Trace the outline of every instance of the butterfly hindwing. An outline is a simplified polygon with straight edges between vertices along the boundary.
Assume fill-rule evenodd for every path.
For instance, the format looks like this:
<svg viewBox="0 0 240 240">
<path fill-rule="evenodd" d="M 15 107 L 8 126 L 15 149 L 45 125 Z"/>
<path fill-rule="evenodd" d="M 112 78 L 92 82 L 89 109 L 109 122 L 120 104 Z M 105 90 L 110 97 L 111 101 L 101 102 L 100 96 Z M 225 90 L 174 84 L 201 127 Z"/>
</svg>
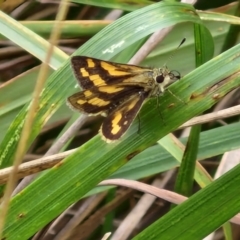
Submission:
<svg viewBox="0 0 240 240">
<path fill-rule="evenodd" d="M 102 125 L 100 129 L 100 133 L 105 141 L 110 142 L 117 140 L 125 133 L 130 126 L 137 115 L 144 101 L 148 96 L 147 92 L 140 92 L 132 95 L 121 104 L 115 109 L 109 113 L 105 120 L 104 120 Z"/>
</svg>

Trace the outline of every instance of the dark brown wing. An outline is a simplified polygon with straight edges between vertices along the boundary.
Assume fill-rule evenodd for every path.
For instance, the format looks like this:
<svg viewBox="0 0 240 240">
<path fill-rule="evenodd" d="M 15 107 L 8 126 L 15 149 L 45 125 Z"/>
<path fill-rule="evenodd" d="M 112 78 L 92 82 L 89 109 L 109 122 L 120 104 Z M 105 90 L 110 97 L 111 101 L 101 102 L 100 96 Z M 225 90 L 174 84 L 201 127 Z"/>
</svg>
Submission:
<svg viewBox="0 0 240 240">
<path fill-rule="evenodd" d="M 136 93 L 132 95 L 118 106 L 118 107 L 111 111 L 104 121 L 99 131 L 102 136 L 102 137 L 106 142 L 110 142 L 118 140 L 127 130 L 130 126 L 137 115 L 144 101 L 148 96 L 148 92 L 139 92 L 141 93 Z"/>
<path fill-rule="evenodd" d="M 68 105 L 75 110 L 81 111 L 87 113 L 93 115 L 101 114 L 106 115 L 115 109 L 124 102 L 126 102 L 126 99 L 131 98 L 132 95 L 137 96 L 141 93 L 149 94 L 149 91 L 144 90 L 144 88 L 140 86 L 130 86 L 116 85 L 110 86 L 106 85 L 99 87 L 95 87 L 76 93 L 68 98 Z"/>
<path fill-rule="evenodd" d="M 82 89 L 89 89 L 93 87 L 107 85 L 114 85 L 125 82 L 126 83 L 148 83 L 148 73 L 152 73 L 152 69 L 133 65 L 122 64 L 110 62 L 88 57 L 82 56 L 73 56 L 71 59 L 71 63 L 75 76 L 79 83 Z"/>
</svg>

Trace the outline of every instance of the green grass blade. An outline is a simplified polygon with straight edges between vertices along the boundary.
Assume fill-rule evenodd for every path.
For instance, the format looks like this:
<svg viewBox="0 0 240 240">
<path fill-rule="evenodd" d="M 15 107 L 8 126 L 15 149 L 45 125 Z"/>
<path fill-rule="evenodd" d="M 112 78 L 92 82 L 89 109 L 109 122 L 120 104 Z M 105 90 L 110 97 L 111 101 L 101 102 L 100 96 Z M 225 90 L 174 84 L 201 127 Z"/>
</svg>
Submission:
<svg viewBox="0 0 240 240">
<path fill-rule="evenodd" d="M 119 9 L 123 10 L 130 11 L 136 10 L 142 7 L 144 7 L 153 3 L 155 2 L 148 0 L 132 0 L 129 3 L 125 1 L 113 0 L 109 1 L 109 0 L 72 0 L 72 2 L 83 4 L 91 5 L 101 7 L 115 9 Z"/>
<path fill-rule="evenodd" d="M 193 126 L 191 130 L 186 147 L 184 154 L 178 173 L 175 186 L 175 192 L 185 196 L 189 196 L 192 194 L 192 190 L 194 177 L 194 172 L 196 163 L 199 138 L 201 127 L 202 126 Z"/>
<path fill-rule="evenodd" d="M 110 21 L 102 21 L 94 20 L 82 21 L 78 20 L 80 21 L 64 21 L 61 28 L 61 38 L 68 38 L 91 37 L 101 30 L 109 24 L 112 22 Z M 28 28 L 32 31 L 44 38 L 49 38 L 50 35 L 53 30 L 54 25 L 54 21 L 21 21 L 18 23 L 21 23 L 24 27 Z M 0 34 L 0 40 L 5 39 L 7 38 Z"/>
<path fill-rule="evenodd" d="M 45 40 L 12 18 L 0 11 L 0 24 L 1 34 L 27 51 L 38 58 L 39 59 L 44 62 L 46 57 L 46 53 L 49 46 L 49 42 Z M 55 69 L 56 69 L 61 65 L 64 60 L 66 60 L 67 55 L 57 47 L 54 47 L 54 49 L 52 57 L 50 61 L 49 65 Z"/>
<path fill-rule="evenodd" d="M 185 240 L 200 240 L 218 228 L 224 223 L 240 211 L 240 203 L 238 195 L 240 194 L 240 190 L 239 186 L 240 182 L 240 165 L 239 165 L 220 178 L 215 181 L 210 185 L 204 188 L 194 195 L 188 200 L 175 208 L 170 212 L 157 221 L 134 238 L 135 240 L 150 239 L 148 240 L 159 239 L 170 240 L 174 239 Z"/>
<path fill-rule="evenodd" d="M 139 179 L 147 177 L 179 166 L 179 162 L 167 151 L 162 147 L 158 145 L 155 145 L 145 150 L 136 156 L 129 162 L 112 175 L 113 178 Z M 236 123 L 226 126 L 220 127 L 207 131 L 201 133 L 198 154 L 197 159 L 203 159 L 212 157 L 220 155 L 227 151 L 238 149 L 240 146 L 240 142 L 238 141 L 238 137 L 240 134 L 240 123 Z M 188 139 L 184 138 L 181 142 L 186 143 Z"/>
</svg>

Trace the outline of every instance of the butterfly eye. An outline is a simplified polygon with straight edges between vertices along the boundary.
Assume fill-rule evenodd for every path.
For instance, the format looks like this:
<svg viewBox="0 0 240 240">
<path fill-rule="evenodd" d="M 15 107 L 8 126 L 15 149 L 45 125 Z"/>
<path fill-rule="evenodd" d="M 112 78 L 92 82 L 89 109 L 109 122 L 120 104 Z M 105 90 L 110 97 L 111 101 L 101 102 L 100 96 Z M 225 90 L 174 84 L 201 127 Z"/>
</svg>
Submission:
<svg viewBox="0 0 240 240">
<path fill-rule="evenodd" d="M 160 75 L 156 77 L 156 81 L 157 83 L 161 83 L 165 80 L 164 79 L 163 75 Z"/>
</svg>

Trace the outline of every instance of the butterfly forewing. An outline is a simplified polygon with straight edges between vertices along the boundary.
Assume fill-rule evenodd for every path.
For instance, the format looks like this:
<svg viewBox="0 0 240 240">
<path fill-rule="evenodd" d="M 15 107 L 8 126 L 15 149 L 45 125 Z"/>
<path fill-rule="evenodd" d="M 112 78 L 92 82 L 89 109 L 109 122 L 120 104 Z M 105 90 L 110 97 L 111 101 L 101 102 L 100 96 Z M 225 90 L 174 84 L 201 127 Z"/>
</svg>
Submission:
<svg viewBox="0 0 240 240">
<path fill-rule="evenodd" d="M 128 83 L 132 83 L 147 82 L 146 77 L 149 75 L 147 74 L 152 72 L 152 69 L 148 68 L 140 67 L 133 65 L 122 64 L 105 61 L 87 57 L 81 56 L 74 56 L 71 60 L 73 70 L 76 78 L 80 80 L 79 83 L 83 89 L 87 89 L 91 88 L 95 86 L 112 85 L 121 83 L 125 82 Z M 142 76 L 145 71 L 146 76 Z"/>
</svg>

